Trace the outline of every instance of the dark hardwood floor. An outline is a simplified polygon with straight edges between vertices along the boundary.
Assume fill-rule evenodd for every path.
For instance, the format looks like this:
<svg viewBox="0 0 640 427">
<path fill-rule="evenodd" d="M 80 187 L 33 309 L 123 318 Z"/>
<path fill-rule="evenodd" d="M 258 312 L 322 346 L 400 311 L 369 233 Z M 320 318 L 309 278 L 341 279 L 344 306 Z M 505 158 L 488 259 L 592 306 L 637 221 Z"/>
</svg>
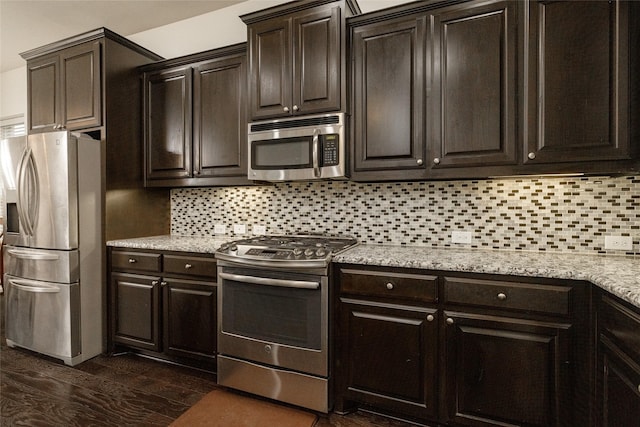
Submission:
<svg viewBox="0 0 640 427">
<path fill-rule="evenodd" d="M 208 392 L 217 387 L 214 374 L 162 362 L 130 354 L 114 356 L 101 355 L 74 367 L 69 367 L 57 360 L 21 349 L 7 348 L 4 332 L 4 296 L 0 296 L 0 426 L 62 426 L 66 427 L 137 426 L 167 426 L 175 419 Z M 363 412 L 358 412 L 344 416 L 335 414 L 320 417 L 316 427 L 360 427 L 369 426 L 404 427 L 410 424 Z"/>
</svg>

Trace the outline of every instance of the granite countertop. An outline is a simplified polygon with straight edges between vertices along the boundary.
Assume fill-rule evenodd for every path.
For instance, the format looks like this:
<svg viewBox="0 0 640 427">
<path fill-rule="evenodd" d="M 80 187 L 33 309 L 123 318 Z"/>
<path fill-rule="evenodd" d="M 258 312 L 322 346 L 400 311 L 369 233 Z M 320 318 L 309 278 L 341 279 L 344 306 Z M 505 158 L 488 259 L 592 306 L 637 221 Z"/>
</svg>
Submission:
<svg viewBox="0 0 640 427">
<path fill-rule="evenodd" d="M 333 257 L 334 262 L 355 264 L 465 272 L 499 274 L 589 281 L 603 289 L 640 308 L 640 258 L 629 256 L 612 256 L 554 253 L 445 248 L 441 249 L 424 247 L 377 245 L 359 245 Z"/>
<path fill-rule="evenodd" d="M 534 252 L 444 248 L 380 245 L 359 245 L 335 256 L 332 261 L 342 263 L 464 272 L 498 274 L 588 281 L 632 304 L 640 308 L 640 259 L 636 257 Z M 206 237 L 163 235 L 110 241 L 106 245 L 115 247 L 203 253 L 213 254 L 218 247 L 237 238 L 226 236 Z"/>
<path fill-rule="evenodd" d="M 126 248 L 188 252 L 201 253 L 208 253 L 212 254 L 223 244 L 236 239 L 228 236 L 204 237 L 189 236 L 167 235 L 156 236 L 114 240 L 108 241 L 107 246 Z"/>
</svg>

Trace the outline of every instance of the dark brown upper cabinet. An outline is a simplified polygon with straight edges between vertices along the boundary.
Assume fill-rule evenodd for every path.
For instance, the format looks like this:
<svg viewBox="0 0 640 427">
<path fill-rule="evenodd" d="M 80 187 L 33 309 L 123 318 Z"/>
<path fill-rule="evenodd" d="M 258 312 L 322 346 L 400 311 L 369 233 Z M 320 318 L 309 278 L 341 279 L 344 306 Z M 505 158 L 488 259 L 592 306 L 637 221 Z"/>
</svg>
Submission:
<svg viewBox="0 0 640 427">
<path fill-rule="evenodd" d="M 630 116 L 631 96 L 638 98 L 637 83 L 635 93 L 630 92 L 630 65 L 637 69 L 638 54 L 637 50 L 637 23 L 632 22 L 630 11 L 633 2 L 617 1 L 530 1 L 529 6 L 529 45 L 526 90 L 527 144 L 523 162 L 528 163 L 555 163 L 630 159 L 633 155 L 630 123 L 638 121 Z"/>
<path fill-rule="evenodd" d="M 345 59 L 345 39 L 343 30 L 346 17 L 359 12 L 356 4 L 349 1 L 303 0 L 240 16 L 247 25 L 249 49 L 249 100 L 250 116 L 252 120 L 340 110 L 344 104 Z"/>
<path fill-rule="evenodd" d="M 424 160 L 426 155 L 425 114 L 424 106 L 426 97 L 425 84 L 427 70 L 425 52 L 428 23 L 426 16 L 410 17 L 390 21 L 370 23 L 352 28 L 351 51 L 353 75 L 352 85 L 353 97 L 352 120 L 353 126 L 351 135 L 352 147 L 351 166 L 353 180 L 406 178 L 417 179 L 426 177 L 426 166 Z"/>
<path fill-rule="evenodd" d="M 640 169 L 640 81 L 631 77 L 640 72 L 640 2 L 612 1 L 472 1 L 455 2 L 421 1 L 350 18 L 347 23 L 349 53 L 351 134 L 351 180 L 366 181 L 475 178 L 528 174 L 581 173 L 637 173 Z"/>
<path fill-rule="evenodd" d="M 145 131 L 145 185 L 153 187 L 205 186 L 247 184 L 247 125 L 246 100 L 246 43 L 161 62 L 143 68 L 145 95 L 144 109 Z"/>
<path fill-rule="evenodd" d="M 67 48 L 53 54 L 38 57 L 27 61 L 28 113 L 28 127 L 29 133 L 43 132 L 58 129 L 76 130 L 99 126 L 102 124 L 101 63 L 101 41 L 91 41 Z"/>
<path fill-rule="evenodd" d="M 437 11 L 433 15 L 433 39 L 429 41 L 433 52 L 433 82 L 427 117 L 429 128 L 429 164 L 433 169 L 448 168 L 471 168 L 481 166 L 516 164 L 518 160 L 517 107 L 518 36 L 517 25 L 522 2 L 473 2 Z"/>
</svg>

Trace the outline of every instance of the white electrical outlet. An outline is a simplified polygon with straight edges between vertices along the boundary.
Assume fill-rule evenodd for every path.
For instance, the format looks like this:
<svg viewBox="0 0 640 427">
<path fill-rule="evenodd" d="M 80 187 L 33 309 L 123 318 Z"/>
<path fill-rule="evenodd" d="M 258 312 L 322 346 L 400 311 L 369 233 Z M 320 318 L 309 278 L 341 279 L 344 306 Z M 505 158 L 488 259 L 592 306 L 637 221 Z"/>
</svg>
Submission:
<svg viewBox="0 0 640 427">
<path fill-rule="evenodd" d="M 244 224 L 234 224 L 233 228 L 234 232 L 234 234 L 239 235 L 245 234 L 246 232 L 246 225 Z"/>
<path fill-rule="evenodd" d="M 266 233 L 266 226 L 260 225 L 253 225 L 252 230 L 254 235 L 265 235 Z"/>
<path fill-rule="evenodd" d="M 226 234 L 226 226 L 223 224 L 215 224 L 214 227 L 214 233 L 217 234 Z"/>
<path fill-rule="evenodd" d="M 605 250 L 618 250 L 631 251 L 633 248 L 633 242 L 632 237 L 628 236 L 605 236 Z"/>
<path fill-rule="evenodd" d="M 452 231 L 451 238 L 451 243 L 466 244 L 471 244 L 472 240 L 472 233 L 468 231 Z"/>
</svg>

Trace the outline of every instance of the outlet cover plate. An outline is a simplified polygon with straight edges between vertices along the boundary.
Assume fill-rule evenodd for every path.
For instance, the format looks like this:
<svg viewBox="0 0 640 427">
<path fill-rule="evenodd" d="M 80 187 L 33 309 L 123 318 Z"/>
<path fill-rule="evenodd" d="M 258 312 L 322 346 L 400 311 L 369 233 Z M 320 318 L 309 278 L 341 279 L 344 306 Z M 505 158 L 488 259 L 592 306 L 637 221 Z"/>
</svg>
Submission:
<svg viewBox="0 0 640 427">
<path fill-rule="evenodd" d="M 226 232 L 226 226 L 223 224 L 215 224 L 214 227 L 214 233 L 217 234 L 225 234 Z"/>
<path fill-rule="evenodd" d="M 605 236 L 605 250 L 618 250 L 631 251 L 633 248 L 633 240 L 631 236 Z"/>
<path fill-rule="evenodd" d="M 265 235 L 266 233 L 266 226 L 260 225 L 253 225 L 252 230 L 254 235 Z"/>
<path fill-rule="evenodd" d="M 244 224 L 234 224 L 233 228 L 234 234 L 239 235 L 245 234 L 246 232 L 246 225 Z"/>
</svg>

